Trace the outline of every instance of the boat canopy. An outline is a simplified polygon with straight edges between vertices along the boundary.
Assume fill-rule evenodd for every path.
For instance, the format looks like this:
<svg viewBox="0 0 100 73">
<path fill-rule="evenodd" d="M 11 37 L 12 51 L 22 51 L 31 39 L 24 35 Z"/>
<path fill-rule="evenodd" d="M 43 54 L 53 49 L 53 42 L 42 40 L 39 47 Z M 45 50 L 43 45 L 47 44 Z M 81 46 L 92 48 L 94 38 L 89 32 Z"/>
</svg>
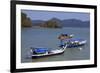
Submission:
<svg viewBox="0 0 100 73">
<path fill-rule="evenodd" d="M 44 53 L 48 51 L 48 49 L 46 48 L 37 48 L 33 51 L 36 53 Z"/>
<path fill-rule="evenodd" d="M 76 39 L 72 38 L 70 39 L 66 39 L 63 41 L 68 41 L 73 42 L 77 41 L 80 42 L 85 40 L 83 39 Z"/>
</svg>

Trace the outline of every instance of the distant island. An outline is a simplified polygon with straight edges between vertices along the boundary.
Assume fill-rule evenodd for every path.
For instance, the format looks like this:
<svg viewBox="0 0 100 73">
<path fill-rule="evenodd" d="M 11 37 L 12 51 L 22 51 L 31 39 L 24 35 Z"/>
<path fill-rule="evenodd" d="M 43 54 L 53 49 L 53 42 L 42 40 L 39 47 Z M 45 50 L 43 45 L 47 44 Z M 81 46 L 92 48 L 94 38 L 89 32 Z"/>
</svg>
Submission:
<svg viewBox="0 0 100 73">
<path fill-rule="evenodd" d="M 76 19 L 69 19 L 61 20 L 57 18 L 53 18 L 46 21 L 42 20 L 32 20 L 28 17 L 27 16 L 25 13 L 21 13 L 21 20 L 22 18 L 21 22 L 21 26 L 24 27 L 37 27 L 41 28 L 39 27 L 48 28 L 57 28 L 70 27 L 76 27 L 85 28 L 89 28 L 90 26 L 90 21 L 84 21 Z"/>
<path fill-rule="evenodd" d="M 33 25 L 33 28 L 35 26 L 39 27 L 50 28 L 61 28 L 62 27 L 59 22 L 54 19 L 49 19 L 51 20 L 43 21 L 39 21 L 35 22 L 37 21 L 32 21 Z"/>
</svg>

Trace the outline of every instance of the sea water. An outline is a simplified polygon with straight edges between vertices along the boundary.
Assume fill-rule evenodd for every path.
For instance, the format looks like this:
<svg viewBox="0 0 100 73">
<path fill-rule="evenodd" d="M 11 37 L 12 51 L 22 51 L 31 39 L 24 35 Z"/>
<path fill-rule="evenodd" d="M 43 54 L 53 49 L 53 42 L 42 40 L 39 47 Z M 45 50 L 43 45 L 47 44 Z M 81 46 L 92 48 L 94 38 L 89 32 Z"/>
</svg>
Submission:
<svg viewBox="0 0 100 73">
<path fill-rule="evenodd" d="M 62 28 L 22 28 L 21 31 L 21 61 L 22 63 L 29 62 L 41 62 L 56 61 L 65 61 L 80 60 L 86 60 L 90 59 L 90 29 L 88 28 L 78 28 L 74 27 L 76 28 L 70 27 L 66 27 Z M 58 38 L 59 35 L 63 33 L 70 34 L 74 34 L 74 38 L 84 39 L 87 40 L 87 41 L 86 45 L 81 47 L 75 48 L 66 48 L 66 50 L 63 54 L 51 56 L 45 57 L 43 58 L 33 59 L 29 56 L 31 56 L 30 51 L 30 47 L 42 47 L 50 49 L 58 49 L 60 44 L 60 40 Z"/>
</svg>

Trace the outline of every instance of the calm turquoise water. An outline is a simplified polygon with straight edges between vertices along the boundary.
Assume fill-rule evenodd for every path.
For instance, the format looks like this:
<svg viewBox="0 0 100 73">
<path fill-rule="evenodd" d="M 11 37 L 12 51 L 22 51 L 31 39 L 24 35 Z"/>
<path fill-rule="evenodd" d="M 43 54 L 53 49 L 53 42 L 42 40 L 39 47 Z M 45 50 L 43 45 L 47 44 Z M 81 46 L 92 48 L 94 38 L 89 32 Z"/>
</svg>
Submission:
<svg viewBox="0 0 100 73">
<path fill-rule="evenodd" d="M 88 28 L 68 28 L 54 29 L 50 28 L 52 29 L 48 28 L 22 28 L 21 33 L 21 62 L 37 62 L 52 61 L 60 61 L 75 60 L 85 60 L 90 58 L 90 29 Z M 79 48 L 67 48 L 65 52 L 63 54 L 59 55 L 52 56 L 36 59 L 31 59 L 30 56 L 30 52 L 29 54 L 30 49 L 28 48 L 33 47 L 46 47 L 52 49 L 56 49 L 60 47 L 58 47 L 60 43 L 60 42 L 57 38 L 61 33 L 74 34 L 74 38 L 78 38 L 85 39 L 87 40 L 87 44 L 85 46 L 81 47 L 82 49 L 83 50 L 79 50 Z"/>
</svg>

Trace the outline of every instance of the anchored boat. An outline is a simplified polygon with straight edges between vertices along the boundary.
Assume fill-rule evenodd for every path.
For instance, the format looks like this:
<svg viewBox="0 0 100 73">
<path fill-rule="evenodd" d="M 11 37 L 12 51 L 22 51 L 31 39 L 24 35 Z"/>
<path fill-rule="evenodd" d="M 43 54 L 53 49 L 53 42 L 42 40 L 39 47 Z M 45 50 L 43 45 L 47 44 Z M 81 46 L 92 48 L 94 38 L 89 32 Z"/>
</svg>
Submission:
<svg viewBox="0 0 100 73">
<path fill-rule="evenodd" d="M 61 47 L 65 45 L 67 45 L 67 48 L 71 48 L 78 47 L 85 45 L 87 41 L 83 39 L 67 39 L 62 41 L 61 42 L 61 46 L 60 44 Z"/>
<path fill-rule="evenodd" d="M 48 50 L 48 48 L 31 48 L 32 58 L 37 58 L 42 57 L 55 55 L 64 53 L 64 52 L 66 49 L 67 45 L 63 46 L 62 48 L 53 50 Z"/>
</svg>

